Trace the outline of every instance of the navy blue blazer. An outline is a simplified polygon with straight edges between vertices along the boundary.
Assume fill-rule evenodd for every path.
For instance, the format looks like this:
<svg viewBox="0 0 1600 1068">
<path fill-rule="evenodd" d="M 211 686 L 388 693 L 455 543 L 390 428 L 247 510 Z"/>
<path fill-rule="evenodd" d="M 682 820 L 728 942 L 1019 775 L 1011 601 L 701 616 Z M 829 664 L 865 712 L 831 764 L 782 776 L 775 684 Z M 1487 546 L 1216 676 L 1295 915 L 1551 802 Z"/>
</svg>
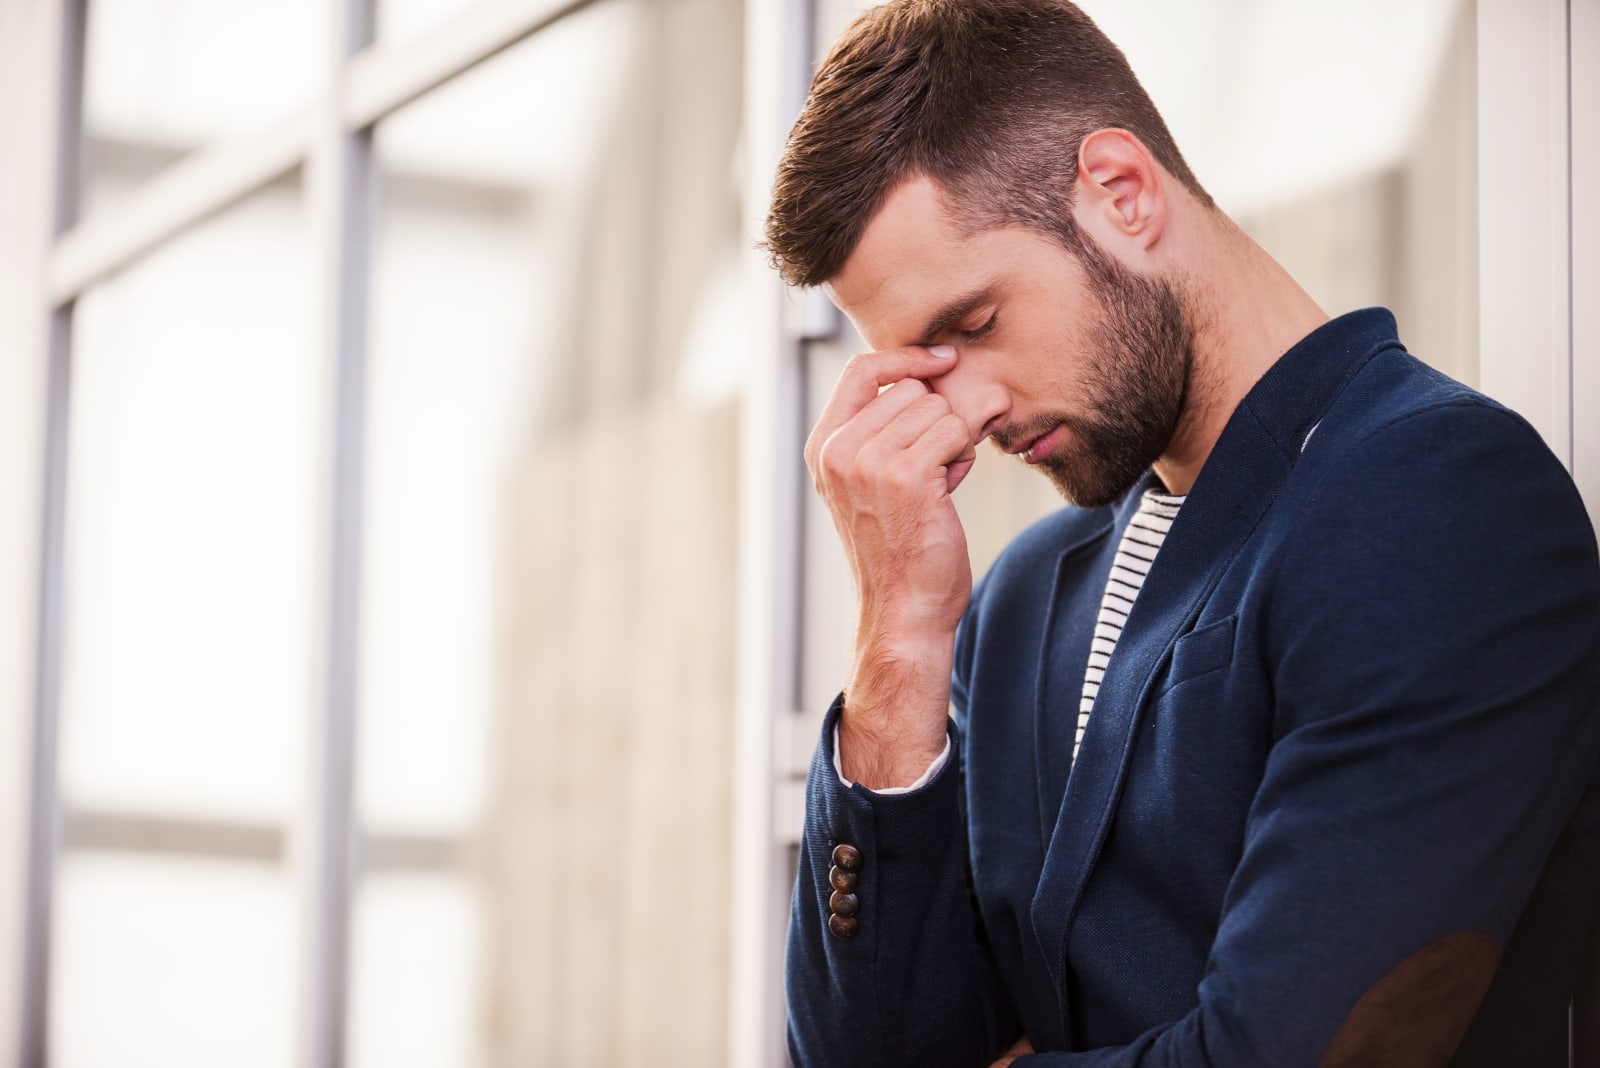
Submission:
<svg viewBox="0 0 1600 1068">
<path fill-rule="evenodd" d="M 1600 579 L 1593 529 L 1568 475 L 1525 420 L 1407 355 L 1388 312 L 1370 308 L 1322 326 L 1281 358 L 1235 410 L 1158 554 L 1108 667 L 1074 768 L 1071 745 L 1093 624 L 1117 542 L 1139 494 L 1110 509 L 1064 509 L 1018 536 L 978 586 L 957 635 L 952 758 L 929 784 L 904 796 L 842 786 L 832 766 L 833 707 L 811 770 L 787 958 L 791 1056 L 798 1066 L 982 1065 L 1024 1033 L 1039 1052 L 1017 1067 L 1167 1065 L 1443 1064 L 1470 1018 L 1452 1064 L 1564 1064 L 1565 1010 L 1600 889 Z M 848 940 L 828 933 L 830 855 L 839 842 L 859 849 L 857 932 Z M 1385 1037 L 1422 1032 L 1444 1020 L 1432 1054 L 1385 1054 Z"/>
</svg>

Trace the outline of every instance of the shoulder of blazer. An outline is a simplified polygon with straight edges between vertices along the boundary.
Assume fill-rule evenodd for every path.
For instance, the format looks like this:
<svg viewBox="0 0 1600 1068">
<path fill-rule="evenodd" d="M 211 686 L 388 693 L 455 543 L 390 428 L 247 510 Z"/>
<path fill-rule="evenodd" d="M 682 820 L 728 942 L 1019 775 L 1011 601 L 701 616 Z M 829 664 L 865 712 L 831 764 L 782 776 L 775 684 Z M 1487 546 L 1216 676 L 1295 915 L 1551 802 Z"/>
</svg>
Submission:
<svg viewBox="0 0 1600 1068">
<path fill-rule="evenodd" d="M 1370 360 L 1335 398 L 1319 418 L 1313 436 L 1305 445 L 1306 453 L 1324 463 L 1379 433 L 1402 431 L 1414 416 L 1440 412 L 1468 423 L 1485 419 L 1492 425 L 1501 425 L 1507 415 L 1512 423 L 1526 423 L 1521 417 L 1490 398 L 1432 368 L 1396 345 Z"/>
</svg>

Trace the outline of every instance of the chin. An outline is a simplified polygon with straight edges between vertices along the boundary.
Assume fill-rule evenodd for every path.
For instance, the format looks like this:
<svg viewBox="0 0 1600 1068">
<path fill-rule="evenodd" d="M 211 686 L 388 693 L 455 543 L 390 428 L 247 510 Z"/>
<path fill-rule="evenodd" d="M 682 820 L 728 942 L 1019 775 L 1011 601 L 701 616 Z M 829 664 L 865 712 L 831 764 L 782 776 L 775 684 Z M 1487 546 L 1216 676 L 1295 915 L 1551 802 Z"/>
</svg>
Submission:
<svg viewBox="0 0 1600 1068">
<path fill-rule="evenodd" d="M 1139 482 L 1149 468 L 1149 464 L 1118 463 L 1101 461 L 1088 463 L 1077 463 L 1066 457 L 1051 457 L 1038 465 L 1067 503 L 1087 509 L 1105 507 L 1121 501 Z"/>
</svg>

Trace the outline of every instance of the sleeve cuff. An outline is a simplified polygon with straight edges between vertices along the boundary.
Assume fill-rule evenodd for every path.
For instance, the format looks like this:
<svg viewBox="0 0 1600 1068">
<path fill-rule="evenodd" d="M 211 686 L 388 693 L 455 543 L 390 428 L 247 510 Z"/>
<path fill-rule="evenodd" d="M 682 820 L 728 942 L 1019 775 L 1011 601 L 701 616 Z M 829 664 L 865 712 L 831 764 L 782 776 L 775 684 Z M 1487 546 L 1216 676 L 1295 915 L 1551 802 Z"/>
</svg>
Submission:
<svg viewBox="0 0 1600 1068">
<path fill-rule="evenodd" d="M 869 792 L 880 795 L 891 795 L 906 794 L 922 787 L 931 781 L 945 765 L 951 753 L 951 740 L 947 731 L 943 750 L 916 780 L 904 787 L 885 787 Z M 833 738 L 833 767 L 841 784 L 848 789 L 856 785 L 845 777 L 840 760 L 839 728 L 835 724 Z"/>
</svg>

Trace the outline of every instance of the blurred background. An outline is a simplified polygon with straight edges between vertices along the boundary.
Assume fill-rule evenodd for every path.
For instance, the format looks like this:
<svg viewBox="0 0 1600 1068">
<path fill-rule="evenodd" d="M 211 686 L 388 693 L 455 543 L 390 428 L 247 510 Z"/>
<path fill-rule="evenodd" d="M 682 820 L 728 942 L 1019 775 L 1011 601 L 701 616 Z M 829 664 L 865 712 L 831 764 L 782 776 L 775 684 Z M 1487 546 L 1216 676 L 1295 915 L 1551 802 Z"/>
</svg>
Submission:
<svg viewBox="0 0 1600 1068">
<path fill-rule="evenodd" d="M 0 3 L 0 920 L 0 1059 L 27 1068 L 478 1068 L 483 1065 L 782 1065 L 781 951 L 804 771 L 822 713 L 842 680 L 851 590 L 827 519 L 805 493 L 802 435 L 859 339 L 818 294 L 786 294 L 755 249 L 772 169 L 814 61 L 858 8 L 842 0 L 6 0 Z M 1599 15 L 1587 0 L 1354 0 L 1337 6 L 1257 0 L 1082 0 L 1139 71 L 1202 183 L 1333 313 L 1386 303 L 1414 353 L 1523 409 L 1596 495 L 1600 382 L 1594 318 L 1596 66 Z M 1025 524 L 1060 504 L 1047 483 L 991 456 L 958 494 L 978 571 Z"/>
</svg>

